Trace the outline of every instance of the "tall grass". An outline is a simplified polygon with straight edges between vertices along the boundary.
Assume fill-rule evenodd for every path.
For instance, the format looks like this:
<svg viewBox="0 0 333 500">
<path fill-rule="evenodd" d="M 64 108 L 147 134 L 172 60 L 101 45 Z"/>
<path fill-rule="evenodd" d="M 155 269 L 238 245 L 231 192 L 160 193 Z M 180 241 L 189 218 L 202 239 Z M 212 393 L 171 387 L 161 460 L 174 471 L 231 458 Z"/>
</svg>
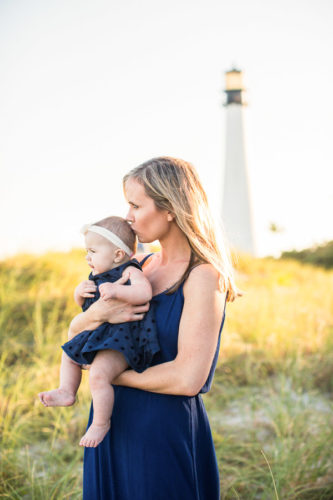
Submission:
<svg viewBox="0 0 333 500">
<path fill-rule="evenodd" d="M 223 332 L 220 359 L 213 388 L 204 398 L 210 417 L 221 474 L 222 499 L 333 499 L 332 438 L 333 344 L 333 272 L 321 270 L 292 261 L 278 261 L 271 259 L 252 259 L 242 255 L 238 263 L 238 284 L 245 292 L 244 297 L 227 307 L 227 321 Z M 86 424 L 90 400 L 86 379 L 80 389 L 78 405 L 68 408 L 44 408 L 37 399 L 37 392 L 57 386 L 61 351 L 60 346 L 66 339 L 70 318 L 79 311 L 72 298 L 75 285 L 86 277 L 87 269 L 81 251 L 54 253 L 41 256 L 19 255 L 0 264 L 0 497 L 15 499 L 81 499 L 82 450 L 77 444 Z"/>
<path fill-rule="evenodd" d="M 67 254 L 48 254 L 39 258 L 23 254 L 0 264 L 0 292 L 1 302 L 0 323 L 1 327 L 0 348 L 1 355 L 0 376 L 1 385 L 0 400 L 1 451 L 0 472 L 0 494 L 1 498 L 53 499 L 81 497 L 81 474 L 82 450 L 77 444 L 84 430 L 86 417 L 88 412 L 89 396 L 86 383 L 80 391 L 80 404 L 70 408 L 44 408 L 37 399 L 37 392 L 57 386 L 61 353 L 60 344 L 65 341 L 70 318 L 79 311 L 71 299 L 75 284 L 86 277 L 86 269 L 80 251 Z"/>
<path fill-rule="evenodd" d="M 223 334 L 219 367 L 215 376 L 214 388 L 206 397 L 205 402 L 211 416 L 222 479 L 222 498 L 261 499 L 333 499 L 333 435 L 332 431 L 333 417 L 332 393 L 333 381 L 333 273 L 290 261 L 278 261 L 271 259 L 256 260 L 243 256 L 238 263 L 239 281 L 246 293 L 242 298 L 228 307 L 226 327 Z"/>
</svg>

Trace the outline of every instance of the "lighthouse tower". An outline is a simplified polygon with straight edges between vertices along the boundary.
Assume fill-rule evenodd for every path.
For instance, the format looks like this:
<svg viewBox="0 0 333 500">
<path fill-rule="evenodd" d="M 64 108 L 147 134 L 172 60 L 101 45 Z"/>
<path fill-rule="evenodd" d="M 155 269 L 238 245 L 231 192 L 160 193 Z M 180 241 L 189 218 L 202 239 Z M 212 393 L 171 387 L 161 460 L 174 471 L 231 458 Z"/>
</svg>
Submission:
<svg viewBox="0 0 333 500">
<path fill-rule="evenodd" d="M 243 76 L 241 71 L 236 69 L 226 72 L 226 153 L 223 192 L 223 200 L 222 217 L 228 239 L 235 250 L 239 250 L 254 255 L 255 253 L 255 248 L 252 224 L 252 215 L 246 159 L 243 117 L 243 109 L 245 104 L 243 100 Z"/>
</svg>

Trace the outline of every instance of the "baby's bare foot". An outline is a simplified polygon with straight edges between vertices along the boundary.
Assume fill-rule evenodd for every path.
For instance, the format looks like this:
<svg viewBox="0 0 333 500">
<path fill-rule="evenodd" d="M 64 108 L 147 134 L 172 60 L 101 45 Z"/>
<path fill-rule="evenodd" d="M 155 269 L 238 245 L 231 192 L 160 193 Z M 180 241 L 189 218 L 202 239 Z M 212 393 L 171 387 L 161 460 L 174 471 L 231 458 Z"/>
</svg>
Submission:
<svg viewBox="0 0 333 500">
<path fill-rule="evenodd" d="M 75 395 L 62 389 L 57 389 L 53 390 L 39 393 L 38 395 L 43 405 L 47 407 L 50 406 L 70 406 L 74 404 L 75 400 Z"/>
<path fill-rule="evenodd" d="M 108 424 L 102 425 L 91 424 L 86 433 L 81 439 L 80 443 L 80 446 L 91 447 L 96 447 L 102 442 L 110 427 L 110 422 L 106 423 Z"/>
</svg>

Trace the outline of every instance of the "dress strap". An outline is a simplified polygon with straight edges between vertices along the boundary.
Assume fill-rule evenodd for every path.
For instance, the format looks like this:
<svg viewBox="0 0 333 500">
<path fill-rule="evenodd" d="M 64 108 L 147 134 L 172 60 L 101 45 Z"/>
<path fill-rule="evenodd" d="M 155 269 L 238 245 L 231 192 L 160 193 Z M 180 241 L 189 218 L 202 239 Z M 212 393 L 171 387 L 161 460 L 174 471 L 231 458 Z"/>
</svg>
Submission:
<svg viewBox="0 0 333 500">
<path fill-rule="evenodd" d="M 229 294 L 229 290 L 227 290 L 225 301 L 224 305 L 223 314 L 224 316 L 225 314 L 226 306 Z"/>
<path fill-rule="evenodd" d="M 148 259 L 150 257 L 154 254 L 152 253 L 151 253 L 147 255 L 138 263 L 141 265 L 142 268 L 144 264 Z"/>
<path fill-rule="evenodd" d="M 136 268 L 142 271 L 141 265 L 140 264 L 137 259 L 132 259 L 130 260 L 124 264 L 122 268 L 122 273 L 127 267 L 131 266 Z"/>
</svg>

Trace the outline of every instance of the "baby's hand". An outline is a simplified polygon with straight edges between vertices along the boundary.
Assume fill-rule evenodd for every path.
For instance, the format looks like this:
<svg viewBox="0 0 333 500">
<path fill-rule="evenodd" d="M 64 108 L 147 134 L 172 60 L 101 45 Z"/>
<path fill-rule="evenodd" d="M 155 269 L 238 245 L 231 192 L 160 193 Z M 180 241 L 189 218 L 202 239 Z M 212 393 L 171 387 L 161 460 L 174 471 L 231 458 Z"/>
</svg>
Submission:
<svg viewBox="0 0 333 500">
<path fill-rule="evenodd" d="M 75 290 L 75 297 L 87 298 L 91 298 L 94 297 L 95 291 L 96 293 L 97 288 L 93 280 L 85 280 L 78 285 Z"/>
<path fill-rule="evenodd" d="M 104 283 L 99 286 L 99 289 L 100 295 L 103 300 L 107 300 L 113 298 L 114 292 L 114 283 L 111 283 L 107 282 L 109 283 Z"/>
<path fill-rule="evenodd" d="M 109 299 L 116 298 L 116 290 L 118 285 L 122 285 L 127 282 L 129 278 L 129 274 L 125 272 L 123 276 L 115 282 L 113 283 L 108 282 L 100 285 L 99 288 L 100 295 L 103 300 L 107 300 Z"/>
</svg>

